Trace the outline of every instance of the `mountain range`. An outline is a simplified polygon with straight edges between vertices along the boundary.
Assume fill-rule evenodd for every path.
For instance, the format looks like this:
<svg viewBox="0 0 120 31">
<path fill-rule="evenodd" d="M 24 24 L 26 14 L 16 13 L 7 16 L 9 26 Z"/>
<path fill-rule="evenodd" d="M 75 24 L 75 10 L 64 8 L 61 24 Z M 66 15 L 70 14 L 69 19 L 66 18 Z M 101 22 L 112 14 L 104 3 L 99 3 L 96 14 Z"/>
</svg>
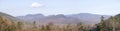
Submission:
<svg viewBox="0 0 120 31">
<path fill-rule="evenodd" d="M 51 22 L 55 24 L 69 24 L 67 23 L 75 24 L 80 22 L 86 24 L 96 24 L 100 22 L 100 20 L 101 16 L 104 16 L 105 18 L 106 19 L 110 17 L 109 15 L 99 15 L 95 14 L 85 13 L 74 14 L 66 15 L 63 14 L 53 15 L 44 16 L 43 14 L 31 14 L 24 16 L 19 16 L 15 17 L 5 13 L 0 12 L 0 16 L 1 16 L 7 20 L 10 21 L 18 21 L 31 22 L 36 21 L 38 25 L 39 24 L 46 24 Z"/>
<path fill-rule="evenodd" d="M 105 18 L 106 19 L 110 17 L 109 15 L 99 15 L 95 14 L 85 13 L 78 13 L 80 14 L 76 14 L 64 15 L 65 14 L 52 15 L 45 16 L 42 14 L 31 14 L 24 16 L 17 16 L 17 18 L 21 19 L 27 22 L 31 22 L 36 21 L 38 25 L 39 24 L 46 24 L 51 22 L 55 24 L 69 24 L 67 23 L 75 24 L 81 22 L 85 24 L 96 24 L 100 22 L 100 20 L 101 16 L 104 16 Z"/>
</svg>

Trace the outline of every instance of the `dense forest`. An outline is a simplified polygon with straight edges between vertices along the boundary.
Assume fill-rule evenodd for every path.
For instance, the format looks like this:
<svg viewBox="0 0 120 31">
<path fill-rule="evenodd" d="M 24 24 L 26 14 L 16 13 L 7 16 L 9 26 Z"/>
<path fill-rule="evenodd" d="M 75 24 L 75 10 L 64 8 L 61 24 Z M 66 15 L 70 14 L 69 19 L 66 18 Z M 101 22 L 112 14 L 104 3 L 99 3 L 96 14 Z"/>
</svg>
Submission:
<svg viewBox="0 0 120 31">
<path fill-rule="evenodd" d="M 71 23 L 64 25 L 59 26 L 59 24 L 57 25 L 51 22 L 47 24 L 43 25 L 36 25 L 36 21 L 33 22 L 28 24 L 28 23 L 20 21 L 9 21 L 5 18 L 1 16 L 0 17 L 0 31 L 120 31 L 120 24 L 119 26 L 120 22 L 120 14 L 119 14 L 115 16 L 112 16 L 108 19 L 104 19 L 104 16 L 101 16 L 101 22 L 97 24 L 94 25 L 93 23 L 93 25 L 91 24 L 92 25 L 84 24 L 80 22 L 76 24 L 71 24 Z"/>
</svg>

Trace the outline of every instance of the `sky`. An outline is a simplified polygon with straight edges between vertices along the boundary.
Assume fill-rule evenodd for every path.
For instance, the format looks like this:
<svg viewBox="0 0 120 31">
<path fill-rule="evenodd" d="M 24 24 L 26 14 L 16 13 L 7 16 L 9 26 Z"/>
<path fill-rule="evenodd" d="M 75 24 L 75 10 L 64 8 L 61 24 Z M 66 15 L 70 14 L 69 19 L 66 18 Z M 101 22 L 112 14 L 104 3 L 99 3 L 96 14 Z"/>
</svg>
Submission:
<svg viewBox="0 0 120 31">
<path fill-rule="evenodd" d="M 13 16 L 23 16 L 29 14 L 38 14 L 38 13 L 46 15 L 61 14 L 65 14 L 66 15 L 71 14 L 86 13 L 98 14 L 103 15 L 115 15 L 120 13 L 120 0 L 0 0 L 0 12 L 3 12 L 9 14 Z"/>
</svg>

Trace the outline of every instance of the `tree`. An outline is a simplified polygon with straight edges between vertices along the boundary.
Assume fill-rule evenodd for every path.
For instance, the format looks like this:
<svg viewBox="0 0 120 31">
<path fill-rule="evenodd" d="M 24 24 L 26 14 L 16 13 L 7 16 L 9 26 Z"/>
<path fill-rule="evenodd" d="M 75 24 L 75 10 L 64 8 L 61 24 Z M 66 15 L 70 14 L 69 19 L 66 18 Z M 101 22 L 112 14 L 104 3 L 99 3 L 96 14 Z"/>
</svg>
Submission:
<svg viewBox="0 0 120 31">
<path fill-rule="evenodd" d="M 84 31 L 83 26 L 83 24 L 81 22 L 77 24 L 77 31 Z"/>
<path fill-rule="evenodd" d="M 24 22 L 18 21 L 17 24 L 16 28 L 21 31 L 22 31 L 22 28 L 24 24 L 22 23 Z"/>
<path fill-rule="evenodd" d="M 101 21 L 98 25 L 97 23 L 97 30 L 100 31 L 105 31 L 106 29 L 104 28 L 106 28 L 105 24 L 106 26 L 105 21 L 103 16 L 101 16 Z"/>
<path fill-rule="evenodd" d="M 41 26 L 41 31 L 46 31 L 46 29 L 44 25 Z"/>
<path fill-rule="evenodd" d="M 53 29 L 53 25 L 55 25 L 51 22 L 46 25 L 46 30 L 52 31 Z"/>
<path fill-rule="evenodd" d="M 33 24 L 33 28 L 37 28 L 36 25 L 36 21 L 34 21 Z"/>
</svg>

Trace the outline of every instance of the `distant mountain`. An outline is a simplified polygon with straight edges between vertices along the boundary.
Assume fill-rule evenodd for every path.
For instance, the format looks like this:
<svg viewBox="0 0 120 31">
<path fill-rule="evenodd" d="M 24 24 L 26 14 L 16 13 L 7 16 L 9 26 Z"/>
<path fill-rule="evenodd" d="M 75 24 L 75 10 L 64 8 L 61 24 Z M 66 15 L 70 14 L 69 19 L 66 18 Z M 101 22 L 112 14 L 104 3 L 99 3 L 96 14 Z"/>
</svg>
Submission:
<svg viewBox="0 0 120 31">
<path fill-rule="evenodd" d="M 38 23 L 42 24 L 46 24 L 52 22 L 58 24 L 65 24 L 70 23 L 74 24 L 80 22 L 79 19 L 66 17 L 66 16 L 62 14 L 56 15 L 44 16 L 41 14 L 36 14 L 32 15 L 28 16 L 29 15 L 23 16 L 18 16 L 17 18 L 23 19 L 24 20 L 28 22 L 31 22 L 36 21 Z M 39 16 L 38 17 L 38 15 L 39 15 Z"/>
<path fill-rule="evenodd" d="M 18 16 L 16 17 L 24 20 L 27 21 L 29 20 L 30 22 L 30 20 L 39 19 L 45 18 L 45 16 L 41 14 L 37 14 L 33 15 L 31 14 L 29 14 L 25 16 Z"/>
<path fill-rule="evenodd" d="M 106 20 L 107 19 L 111 16 L 105 15 L 100 15 L 87 13 L 81 13 L 77 14 L 67 15 L 68 17 L 77 18 L 83 21 L 81 21 L 81 22 L 89 24 L 91 23 L 92 24 L 99 23 L 100 21 L 101 16 L 104 16 Z"/>
<path fill-rule="evenodd" d="M 20 16 L 16 17 L 19 18 L 29 22 L 37 21 L 37 23 L 44 24 L 51 22 L 55 23 L 56 24 L 65 24 L 69 23 L 74 24 L 81 22 L 87 24 L 95 24 L 100 22 L 100 17 L 103 16 L 107 19 L 108 18 L 110 17 L 107 15 L 100 15 L 87 13 L 79 13 L 81 14 L 77 14 L 65 15 L 61 14 L 55 15 L 44 16 L 43 14 L 37 14 L 31 15 L 31 14 L 24 16 Z"/>
</svg>

